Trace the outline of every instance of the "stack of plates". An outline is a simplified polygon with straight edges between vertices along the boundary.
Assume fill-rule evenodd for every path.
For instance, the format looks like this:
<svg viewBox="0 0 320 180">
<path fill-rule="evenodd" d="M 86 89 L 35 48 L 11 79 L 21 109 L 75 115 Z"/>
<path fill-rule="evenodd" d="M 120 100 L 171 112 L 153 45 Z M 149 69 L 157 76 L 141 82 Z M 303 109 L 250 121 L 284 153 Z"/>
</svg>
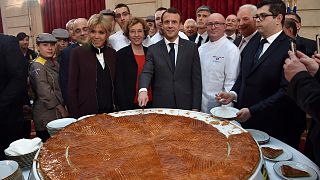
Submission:
<svg viewBox="0 0 320 180">
<path fill-rule="evenodd" d="M 265 144 L 269 142 L 270 140 L 270 136 L 266 133 L 265 132 L 253 129 L 246 129 L 252 136 L 260 145 L 263 144 Z"/>
<path fill-rule="evenodd" d="M 37 153 L 38 149 L 33 152 L 26 154 L 18 156 L 11 156 L 7 154 L 6 155 L 7 159 L 15 161 L 19 164 L 19 167 L 24 169 L 25 168 L 30 169 L 32 165 L 33 161 L 34 158 L 36 153 Z"/>
<path fill-rule="evenodd" d="M 18 163 L 14 161 L 10 160 L 2 160 L 4 161 L 0 161 L 0 179 L 9 180 L 22 180 L 23 178 L 21 169 L 19 167 Z"/>
<path fill-rule="evenodd" d="M 48 131 L 51 136 L 61 129 L 72 123 L 76 122 L 76 119 L 72 118 L 61 118 L 63 119 L 59 119 L 49 122 L 46 127 Z"/>
</svg>

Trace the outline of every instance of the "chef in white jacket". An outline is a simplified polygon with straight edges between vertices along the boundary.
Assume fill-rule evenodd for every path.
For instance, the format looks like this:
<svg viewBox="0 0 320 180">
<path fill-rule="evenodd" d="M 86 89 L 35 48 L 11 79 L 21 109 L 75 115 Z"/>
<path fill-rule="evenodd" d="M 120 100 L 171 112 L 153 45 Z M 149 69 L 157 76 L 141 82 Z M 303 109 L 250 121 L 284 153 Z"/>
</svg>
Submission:
<svg viewBox="0 0 320 180">
<path fill-rule="evenodd" d="M 240 53 L 238 48 L 230 41 L 225 37 L 224 32 L 226 27 L 225 23 L 225 19 L 222 14 L 216 13 L 212 13 L 209 17 L 206 22 L 207 30 L 210 41 L 199 47 L 199 52 L 201 65 L 202 75 L 202 100 L 201 111 L 206 113 L 210 113 L 210 109 L 214 107 L 220 106 L 221 104 L 215 100 L 215 96 L 218 92 L 225 91 L 230 91 L 235 82 L 238 75 L 240 62 Z"/>
</svg>

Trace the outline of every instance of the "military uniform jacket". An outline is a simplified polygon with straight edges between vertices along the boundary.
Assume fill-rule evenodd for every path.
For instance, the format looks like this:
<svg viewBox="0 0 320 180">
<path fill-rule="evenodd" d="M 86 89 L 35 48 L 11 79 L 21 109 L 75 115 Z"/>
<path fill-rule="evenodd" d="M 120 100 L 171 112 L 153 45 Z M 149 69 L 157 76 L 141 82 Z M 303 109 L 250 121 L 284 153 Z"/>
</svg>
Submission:
<svg viewBox="0 0 320 180">
<path fill-rule="evenodd" d="M 37 131 L 45 130 L 47 123 L 53 120 L 61 118 L 61 115 L 55 107 L 60 104 L 63 104 L 62 94 L 59 86 L 58 77 L 59 64 L 55 61 L 47 60 L 39 56 L 32 62 L 29 68 L 29 72 L 31 85 L 33 90 L 35 94 L 35 98 L 33 110 L 33 114 L 35 125 Z"/>
</svg>

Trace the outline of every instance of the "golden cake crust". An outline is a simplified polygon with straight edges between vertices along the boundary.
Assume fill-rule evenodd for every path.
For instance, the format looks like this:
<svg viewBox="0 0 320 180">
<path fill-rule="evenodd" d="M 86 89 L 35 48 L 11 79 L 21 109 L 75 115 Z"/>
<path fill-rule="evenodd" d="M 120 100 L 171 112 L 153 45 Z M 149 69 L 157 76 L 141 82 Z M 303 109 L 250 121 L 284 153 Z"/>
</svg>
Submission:
<svg viewBox="0 0 320 180">
<path fill-rule="evenodd" d="M 243 133 L 232 135 L 227 137 L 211 125 L 199 120 L 181 116 L 176 116 L 160 114 L 147 114 L 145 115 L 136 115 L 119 117 L 115 117 L 108 115 L 97 115 L 70 125 L 65 128 L 56 134 L 43 145 L 38 158 L 42 176 L 46 179 L 154 179 L 246 179 L 252 175 L 258 165 L 260 159 L 258 146 L 253 139 L 248 133 Z"/>
</svg>

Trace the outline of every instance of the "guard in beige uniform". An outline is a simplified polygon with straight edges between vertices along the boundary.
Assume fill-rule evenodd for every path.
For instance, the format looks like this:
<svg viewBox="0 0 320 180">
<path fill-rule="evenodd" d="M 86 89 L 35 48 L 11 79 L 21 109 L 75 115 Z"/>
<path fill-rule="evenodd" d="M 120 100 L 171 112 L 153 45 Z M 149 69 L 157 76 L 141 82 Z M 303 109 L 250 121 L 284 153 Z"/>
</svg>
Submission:
<svg viewBox="0 0 320 180">
<path fill-rule="evenodd" d="M 55 37 L 47 33 L 43 33 L 38 35 L 36 39 L 37 44 L 37 48 L 39 51 L 39 56 L 35 59 L 34 59 L 29 68 L 30 80 L 32 88 L 35 93 L 35 98 L 33 110 L 33 114 L 37 136 L 41 138 L 44 142 L 50 137 L 46 129 L 46 125 L 51 121 L 57 119 L 68 116 L 68 114 L 64 107 L 64 105 L 58 81 L 58 75 L 59 65 L 53 56 L 54 56 L 56 48 L 55 47 L 57 40 Z"/>
</svg>

